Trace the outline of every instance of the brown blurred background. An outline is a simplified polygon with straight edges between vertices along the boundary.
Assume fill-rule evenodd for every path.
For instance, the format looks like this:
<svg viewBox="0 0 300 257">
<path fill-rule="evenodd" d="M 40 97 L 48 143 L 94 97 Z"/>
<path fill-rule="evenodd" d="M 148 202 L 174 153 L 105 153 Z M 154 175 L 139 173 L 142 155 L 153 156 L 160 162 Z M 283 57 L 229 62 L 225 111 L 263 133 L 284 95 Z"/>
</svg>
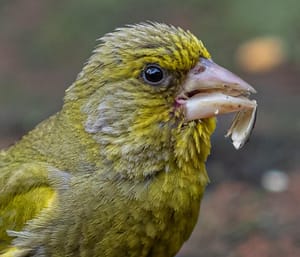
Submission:
<svg viewBox="0 0 300 257">
<path fill-rule="evenodd" d="M 250 257 L 254 256 L 291 257 L 300 256 L 300 169 L 299 164 L 300 136 L 300 88 L 299 84 L 300 78 L 300 2 L 296 0 L 251 0 L 233 0 L 221 1 L 199 0 L 153 0 L 149 1 L 133 0 L 118 1 L 114 0 L 1 0 L 0 5 L 0 148 L 7 147 L 45 118 L 61 108 L 64 91 L 72 82 L 89 56 L 99 37 L 119 26 L 149 20 L 170 23 L 190 30 L 205 42 L 215 61 L 237 73 L 256 88 L 259 93 L 254 97 L 258 100 L 259 110 L 256 127 L 248 144 L 241 151 L 236 151 L 224 135 L 232 117 L 219 119 L 219 125 L 213 137 L 213 150 L 207 166 L 211 181 L 203 203 L 198 226 L 190 239 L 179 253 L 177 257 L 225 257 Z"/>
</svg>

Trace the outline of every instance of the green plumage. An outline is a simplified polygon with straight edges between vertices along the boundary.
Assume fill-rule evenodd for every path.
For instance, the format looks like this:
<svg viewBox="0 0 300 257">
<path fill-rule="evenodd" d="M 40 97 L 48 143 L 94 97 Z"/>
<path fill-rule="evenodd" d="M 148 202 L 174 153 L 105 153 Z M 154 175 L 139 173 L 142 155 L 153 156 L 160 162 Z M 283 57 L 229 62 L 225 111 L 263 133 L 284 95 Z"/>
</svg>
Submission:
<svg viewBox="0 0 300 257">
<path fill-rule="evenodd" d="M 210 137 L 215 127 L 215 119 L 211 118 L 186 123 L 182 112 L 174 107 L 174 100 L 188 71 L 192 69 L 201 57 L 209 57 L 208 53 L 201 42 L 190 33 L 170 26 L 155 23 L 138 25 L 121 29 L 105 36 L 74 83 L 66 92 L 65 100 L 62 110 L 39 125 L 14 146 L 0 153 L 0 256 L 43 256 L 98 256 L 163 257 L 174 256 L 190 235 L 197 220 L 201 198 L 208 180 L 205 168 L 205 162 L 210 150 Z M 158 64 L 167 71 L 168 78 L 163 85 L 155 86 L 145 83 L 141 75 L 147 64 Z"/>
</svg>

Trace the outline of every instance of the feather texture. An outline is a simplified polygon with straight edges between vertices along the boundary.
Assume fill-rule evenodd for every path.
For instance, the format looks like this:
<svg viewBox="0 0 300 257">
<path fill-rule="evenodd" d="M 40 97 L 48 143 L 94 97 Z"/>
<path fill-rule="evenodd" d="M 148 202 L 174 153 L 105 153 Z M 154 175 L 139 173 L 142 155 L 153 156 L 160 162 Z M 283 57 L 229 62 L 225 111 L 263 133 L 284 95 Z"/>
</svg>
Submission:
<svg viewBox="0 0 300 257">
<path fill-rule="evenodd" d="M 208 178 L 205 167 L 205 162 L 210 151 L 210 137 L 215 128 L 215 118 L 209 118 L 186 122 L 183 113 L 176 106 L 175 99 L 187 74 L 195 65 L 201 57 L 210 58 L 209 54 L 201 42 L 189 32 L 175 27 L 157 23 L 145 23 L 119 29 L 104 36 L 76 80 L 66 92 L 64 105 L 61 111 L 39 125 L 19 142 L 0 155 L 0 225 L 0 250 L 0 256 L 127 256 L 133 257 L 154 256 L 174 256 L 190 235 L 198 217 L 200 203 Z M 146 83 L 141 74 L 149 64 L 159 65 L 165 72 L 167 78 L 158 86 L 153 86 Z"/>
</svg>

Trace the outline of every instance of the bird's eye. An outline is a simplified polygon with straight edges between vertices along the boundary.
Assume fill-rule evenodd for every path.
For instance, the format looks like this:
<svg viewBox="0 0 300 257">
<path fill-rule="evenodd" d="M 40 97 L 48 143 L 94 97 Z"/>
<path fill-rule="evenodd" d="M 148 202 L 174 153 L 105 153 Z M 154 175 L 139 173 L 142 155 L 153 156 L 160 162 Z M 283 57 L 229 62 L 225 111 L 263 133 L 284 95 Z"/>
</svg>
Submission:
<svg viewBox="0 0 300 257">
<path fill-rule="evenodd" d="M 146 83 L 150 84 L 151 85 L 158 85 L 163 81 L 165 77 L 165 73 L 163 69 L 160 66 L 153 64 L 149 65 L 143 70 L 142 76 Z"/>
</svg>

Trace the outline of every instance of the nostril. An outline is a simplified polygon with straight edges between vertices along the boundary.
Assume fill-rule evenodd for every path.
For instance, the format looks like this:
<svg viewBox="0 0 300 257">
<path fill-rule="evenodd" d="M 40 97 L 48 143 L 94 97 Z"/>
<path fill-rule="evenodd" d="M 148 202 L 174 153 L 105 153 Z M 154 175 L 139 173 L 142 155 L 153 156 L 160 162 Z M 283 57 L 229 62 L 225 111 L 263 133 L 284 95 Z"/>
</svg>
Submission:
<svg viewBox="0 0 300 257">
<path fill-rule="evenodd" d="M 194 74 L 198 74 L 204 72 L 206 69 L 206 67 L 202 65 L 198 65 L 194 68 L 193 72 Z"/>
</svg>

